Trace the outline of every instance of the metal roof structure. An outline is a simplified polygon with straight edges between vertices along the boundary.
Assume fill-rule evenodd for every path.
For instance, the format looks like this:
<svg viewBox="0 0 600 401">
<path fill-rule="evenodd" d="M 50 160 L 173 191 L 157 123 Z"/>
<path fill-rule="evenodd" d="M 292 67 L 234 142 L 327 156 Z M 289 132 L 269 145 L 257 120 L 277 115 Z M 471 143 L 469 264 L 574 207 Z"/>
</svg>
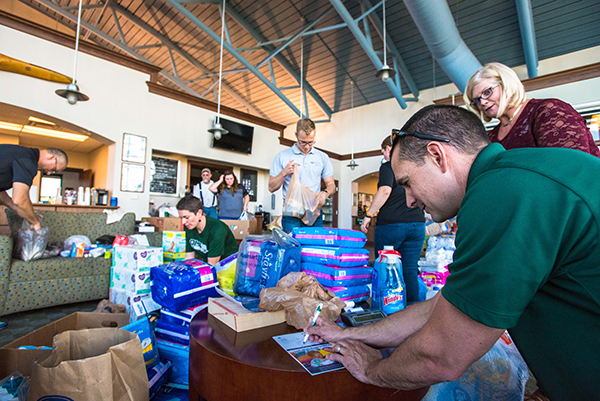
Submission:
<svg viewBox="0 0 600 401">
<path fill-rule="evenodd" d="M 596 0 L 385 0 L 225 0 L 83 0 L 81 39 L 153 64 L 161 68 L 159 84 L 211 101 L 217 101 L 221 35 L 221 8 L 225 5 L 223 72 L 221 104 L 285 125 L 295 122 L 301 113 L 317 121 L 328 121 L 333 113 L 350 108 L 351 82 L 355 84 L 354 103 L 356 107 L 392 98 L 396 99 L 401 107 L 417 99 L 420 91 L 452 82 L 434 48 L 440 43 L 429 43 L 421 25 L 415 22 L 414 8 L 419 7 L 434 17 L 447 7 L 452 23 L 466 46 L 481 65 L 495 60 L 511 67 L 527 64 L 529 73 L 534 75 L 537 61 L 600 45 L 600 2 Z M 79 0 L 18 0 L 32 9 L 75 31 Z M 387 42 L 386 55 L 389 66 L 399 71 L 394 78 L 386 82 L 375 77 L 384 60 L 383 36 Z M 383 26 L 383 4 L 386 13 L 385 36 Z"/>
</svg>

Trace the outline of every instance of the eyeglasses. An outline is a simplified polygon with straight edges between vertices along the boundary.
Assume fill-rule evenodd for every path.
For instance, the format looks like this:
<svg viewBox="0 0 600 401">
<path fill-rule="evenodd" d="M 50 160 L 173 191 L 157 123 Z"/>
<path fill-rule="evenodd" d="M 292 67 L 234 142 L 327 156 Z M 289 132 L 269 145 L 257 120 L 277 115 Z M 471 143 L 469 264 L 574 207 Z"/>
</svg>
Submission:
<svg viewBox="0 0 600 401">
<path fill-rule="evenodd" d="M 482 100 L 488 99 L 493 93 L 494 88 L 500 85 L 501 83 L 502 82 L 497 82 L 497 83 L 486 89 L 482 92 L 480 96 L 473 99 L 470 104 L 473 108 L 477 108 L 481 101 Z"/>
<path fill-rule="evenodd" d="M 392 143 L 395 143 L 397 138 L 401 136 L 413 136 L 425 140 L 445 142 L 450 142 L 450 139 L 426 134 L 422 134 L 417 132 L 404 132 L 400 130 L 396 129 L 392 129 L 391 140 L 392 138 Z"/>
<path fill-rule="evenodd" d="M 297 141 L 300 146 L 312 146 L 317 142 L 315 141 L 301 141 L 299 140 Z"/>
<path fill-rule="evenodd" d="M 48 171 L 47 174 L 50 175 L 57 173 L 58 170 L 57 165 L 57 158 L 55 158 L 55 169 L 53 170 Z"/>
</svg>

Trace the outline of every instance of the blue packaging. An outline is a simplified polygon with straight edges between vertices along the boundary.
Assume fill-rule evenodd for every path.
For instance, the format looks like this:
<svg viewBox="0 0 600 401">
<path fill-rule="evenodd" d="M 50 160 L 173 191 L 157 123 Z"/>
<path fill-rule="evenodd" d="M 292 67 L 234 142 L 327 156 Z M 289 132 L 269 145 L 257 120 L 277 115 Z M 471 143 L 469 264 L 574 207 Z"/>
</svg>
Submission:
<svg viewBox="0 0 600 401">
<path fill-rule="evenodd" d="M 163 360 L 168 359 L 172 364 L 172 373 L 169 382 L 187 385 L 189 384 L 189 346 L 184 345 L 160 339 L 157 338 L 156 343 L 159 351 Z"/>
<path fill-rule="evenodd" d="M 205 304 L 198 305 L 179 312 L 174 312 L 164 308 L 161 309 L 161 320 L 174 324 L 179 325 L 185 326 L 189 327 L 191 321 L 196 314 L 207 307 L 209 303 L 203 303 Z"/>
<path fill-rule="evenodd" d="M 151 399 L 159 390 L 164 383 L 171 377 L 172 371 L 172 365 L 170 361 L 166 360 L 167 361 L 159 361 L 159 363 L 152 368 L 147 370 L 149 385 L 149 398 Z"/>
<path fill-rule="evenodd" d="M 302 258 L 302 262 L 306 262 L 344 267 L 358 267 L 366 265 L 369 260 L 370 253 L 368 249 L 360 248 L 325 247 L 317 246 L 303 246 L 301 252 Z"/>
<path fill-rule="evenodd" d="M 348 286 L 352 286 L 364 284 L 371 284 L 373 269 L 367 266 L 358 267 L 342 268 L 334 266 L 312 263 L 302 263 L 301 270 L 307 274 L 315 277 L 320 284 L 331 287 Z"/>
<path fill-rule="evenodd" d="M 287 237 L 283 240 L 267 236 L 247 236 L 241 244 L 237 262 L 235 282 L 233 290 L 237 294 L 249 295 L 258 297 L 262 289 L 274 287 L 281 278 L 291 272 L 300 272 L 301 252 L 298 242 L 287 242 Z"/>
<path fill-rule="evenodd" d="M 189 386 L 175 383 L 167 382 L 161 387 L 157 393 L 152 399 L 152 401 L 189 401 Z"/>
<path fill-rule="evenodd" d="M 176 324 L 166 321 L 161 318 L 157 320 L 155 331 L 157 338 L 164 339 L 184 345 L 189 345 L 189 327 Z"/>
<path fill-rule="evenodd" d="M 387 315 L 403 310 L 406 306 L 406 289 L 402 273 L 402 267 L 400 255 L 397 251 L 384 248 L 384 250 L 379 251 L 379 255 L 374 265 L 372 289 L 372 308 L 381 310 Z"/>
<path fill-rule="evenodd" d="M 351 248 L 363 248 L 366 243 L 367 237 L 363 232 L 355 230 L 321 227 L 299 227 L 292 230 L 292 236 L 302 245 L 333 246 Z"/>
<path fill-rule="evenodd" d="M 325 288 L 331 291 L 344 302 L 352 301 L 356 303 L 367 300 L 371 294 L 371 290 L 370 285 L 366 284 L 364 285 L 351 286 L 345 287 L 347 286 L 329 287 L 325 286 Z"/>
<path fill-rule="evenodd" d="M 156 267 L 151 267 L 151 277 L 152 283 L 151 290 L 153 300 L 162 306 L 172 311 L 177 312 L 207 302 L 209 297 L 220 297 L 215 288 L 218 284 L 215 270 L 210 265 L 198 260 L 192 259 L 164 264 Z"/>
<path fill-rule="evenodd" d="M 138 335 L 142 346 L 142 350 L 146 368 L 152 367 L 159 362 L 159 356 L 156 344 L 154 332 L 148 318 L 145 317 L 134 322 L 122 327 L 122 329 L 126 330 Z"/>
</svg>

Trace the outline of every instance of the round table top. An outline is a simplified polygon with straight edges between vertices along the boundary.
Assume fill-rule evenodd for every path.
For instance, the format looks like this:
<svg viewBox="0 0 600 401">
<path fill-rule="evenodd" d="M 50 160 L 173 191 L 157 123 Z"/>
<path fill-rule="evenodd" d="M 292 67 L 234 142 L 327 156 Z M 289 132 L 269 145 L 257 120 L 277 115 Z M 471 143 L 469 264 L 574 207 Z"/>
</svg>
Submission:
<svg viewBox="0 0 600 401">
<path fill-rule="evenodd" d="M 267 377 L 274 381 L 286 379 L 286 387 L 295 386 L 305 390 L 311 387 L 318 388 L 323 396 L 322 388 L 339 387 L 331 390 L 334 394 L 333 399 L 348 389 L 348 394 L 344 394 L 345 400 L 360 399 L 411 400 L 420 400 L 428 390 L 401 391 L 364 384 L 355 379 L 346 369 L 338 370 L 312 376 L 272 338 L 276 336 L 300 331 L 284 323 L 238 333 L 211 315 L 205 309 L 196 315 L 190 324 L 190 386 L 193 386 L 194 376 L 198 376 L 197 381 L 201 381 L 203 386 L 209 386 L 212 381 L 207 375 L 215 375 L 215 381 L 219 374 L 217 364 L 230 373 L 238 368 L 244 370 L 243 376 L 247 377 L 252 372 L 257 372 L 257 377 Z M 220 393 L 205 389 L 204 393 L 199 389 L 199 393 L 210 401 L 220 398 L 214 395 Z M 209 359 L 215 368 L 211 369 L 204 366 Z M 359 398 L 360 393 L 369 394 L 368 398 Z M 194 369 L 202 369 L 202 374 L 194 372 Z M 201 358 L 205 361 L 196 360 Z"/>
</svg>

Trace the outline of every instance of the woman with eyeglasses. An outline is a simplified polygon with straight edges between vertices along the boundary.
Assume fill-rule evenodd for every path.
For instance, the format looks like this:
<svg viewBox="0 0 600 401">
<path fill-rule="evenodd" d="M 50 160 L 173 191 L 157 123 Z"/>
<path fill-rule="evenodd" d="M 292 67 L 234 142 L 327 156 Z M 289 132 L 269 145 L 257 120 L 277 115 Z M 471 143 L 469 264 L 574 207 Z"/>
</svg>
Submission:
<svg viewBox="0 0 600 401">
<path fill-rule="evenodd" d="M 489 134 L 490 140 L 501 144 L 507 149 L 530 147 L 562 147 L 576 149 L 600 157 L 600 152 L 582 116 L 567 103 L 557 99 L 526 99 L 524 87 L 515 72 L 510 68 L 500 63 L 487 63 L 470 78 L 463 95 L 465 103 L 470 110 L 481 116 L 484 121 L 489 122 L 493 117 L 501 121 Z"/>
</svg>

